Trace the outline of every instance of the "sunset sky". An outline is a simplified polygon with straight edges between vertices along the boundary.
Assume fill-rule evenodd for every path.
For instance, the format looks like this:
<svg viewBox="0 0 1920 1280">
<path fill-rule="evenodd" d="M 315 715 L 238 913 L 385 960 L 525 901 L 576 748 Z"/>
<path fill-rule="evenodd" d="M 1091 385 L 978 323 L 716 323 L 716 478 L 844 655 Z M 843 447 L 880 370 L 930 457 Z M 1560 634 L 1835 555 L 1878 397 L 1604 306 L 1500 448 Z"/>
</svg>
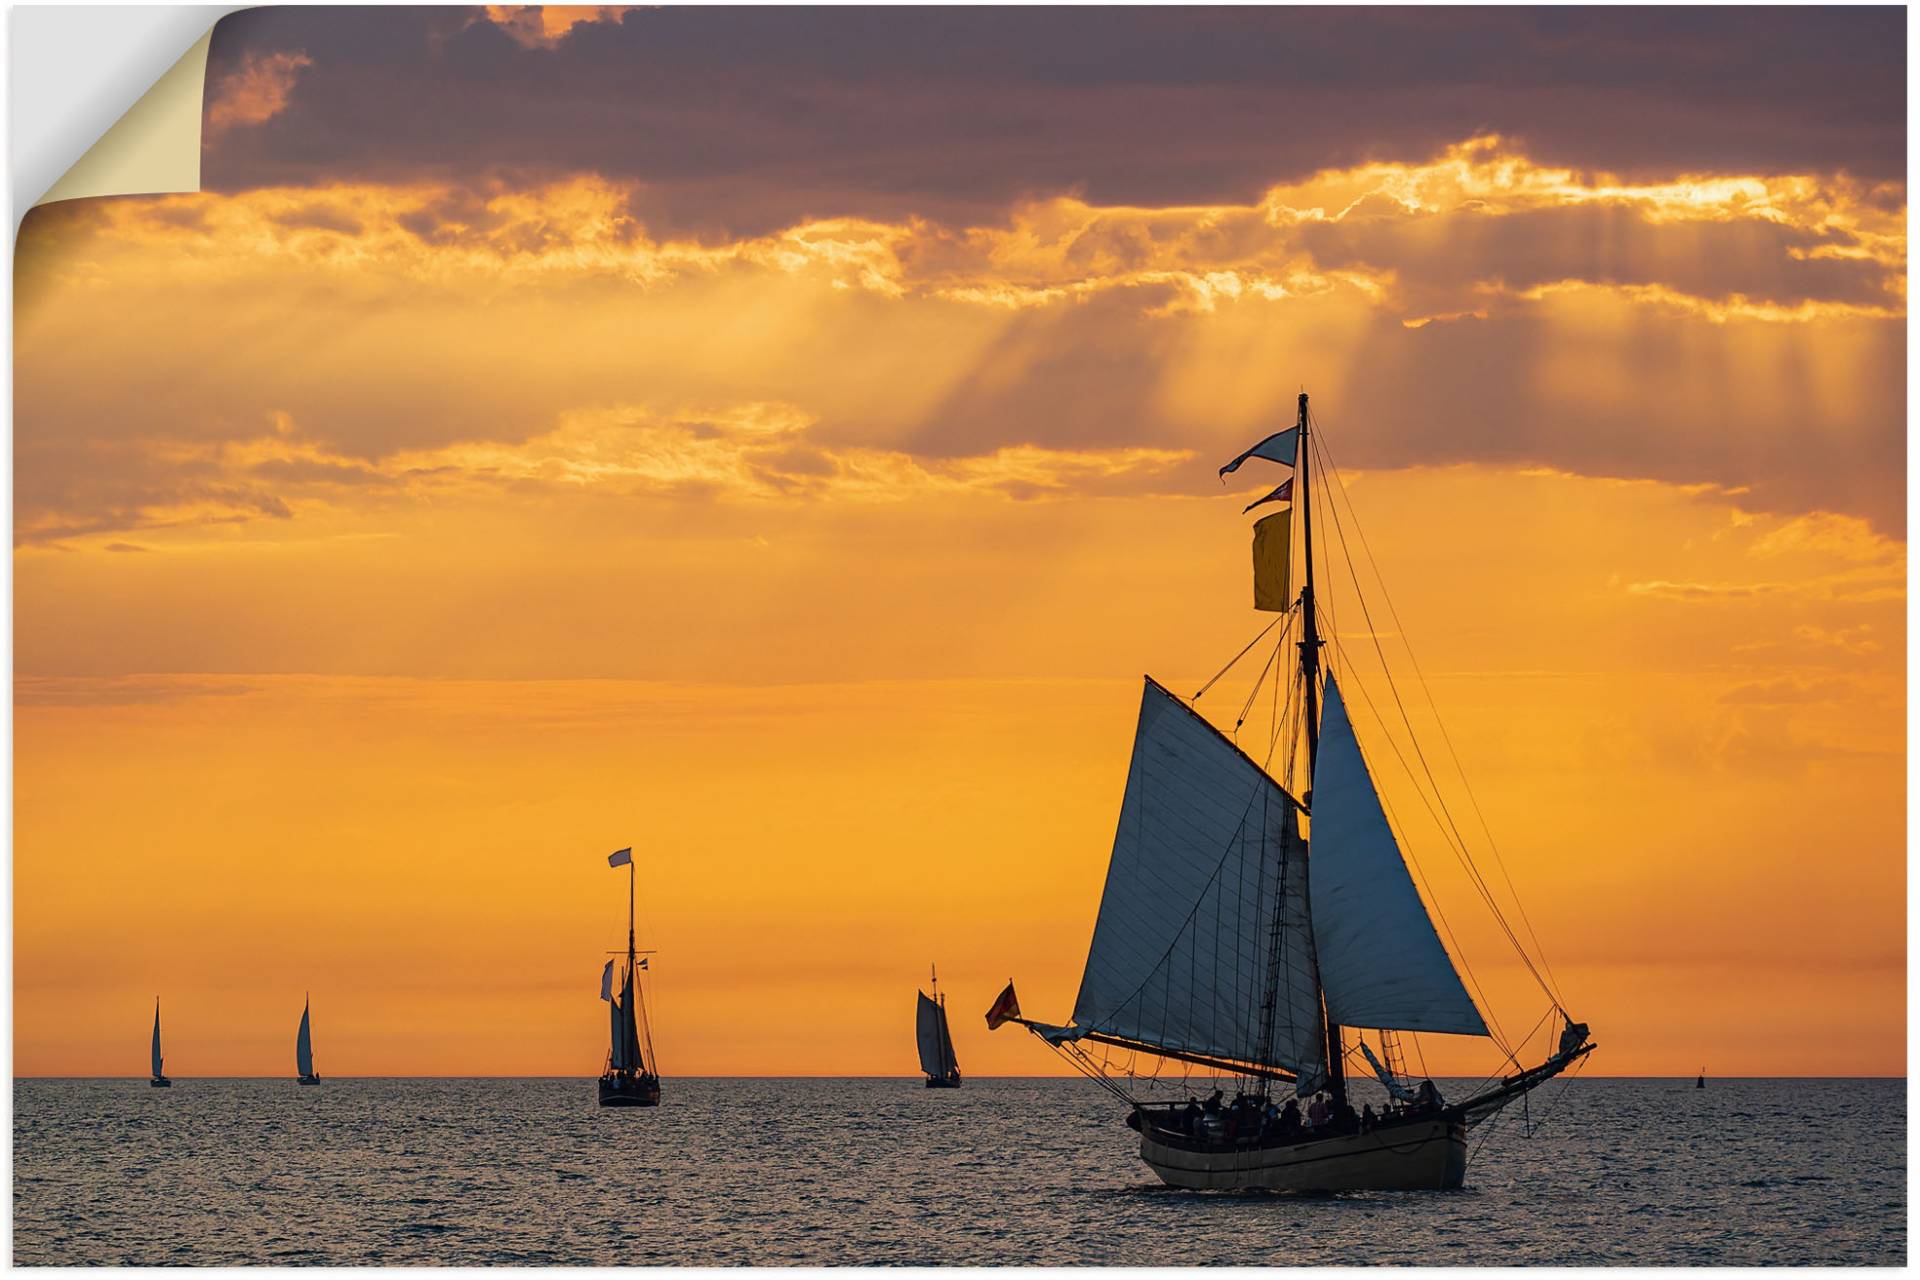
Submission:
<svg viewBox="0 0 1920 1280">
<path fill-rule="evenodd" d="M 634 846 L 665 1074 L 911 1074 L 913 989 L 938 962 L 963 1068 L 975 1075 L 1065 1071 L 1036 1039 L 979 1017 L 1010 975 L 1032 1017 L 1068 1018 L 1110 851 L 1143 671 L 1188 694 L 1254 635 L 1245 505 L 1284 473 L 1254 462 L 1220 484 L 1217 466 L 1291 418 L 1304 387 L 1421 671 L 1572 1012 L 1594 1028 L 1593 1074 L 1905 1074 L 1905 12 L 1878 11 L 254 9 L 222 21 L 211 45 L 201 194 L 63 202 L 29 215 L 15 256 L 15 1070 L 21 1074 L 140 1074 L 153 996 L 165 1002 L 170 1073 L 287 1075 L 304 991 L 323 1074 L 594 1074 L 604 1053 L 603 952 L 623 943 L 625 883 L 604 854 Z M 1507 1032 L 1524 1033 L 1545 1007 L 1439 837 L 1410 824 L 1408 846 Z M 1362 686 L 1374 671 L 1341 562 L 1329 590 Z M 1390 803 L 1419 806 L 1366 711 L 1355 720 Z M 1428 1036 L 1434 1072 L 1494 1070 L 1484 1042 Z M 1450 765 L 1440 781 L 1486 867 L 1493 857 Z M 1229 724 L 1251 674 L 1199 704 Z M 1413 672 L 1372 597 L 1397 678 Z"/>
</svg>

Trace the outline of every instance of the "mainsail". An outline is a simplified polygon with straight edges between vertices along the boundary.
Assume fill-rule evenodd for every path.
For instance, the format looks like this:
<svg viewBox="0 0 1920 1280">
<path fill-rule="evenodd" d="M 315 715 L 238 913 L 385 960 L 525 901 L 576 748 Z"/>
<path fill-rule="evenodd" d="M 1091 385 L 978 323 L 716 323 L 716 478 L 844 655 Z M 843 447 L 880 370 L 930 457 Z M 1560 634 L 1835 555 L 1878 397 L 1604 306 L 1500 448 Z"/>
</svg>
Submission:
<svg viewBox="0 0 1920 1280">
<path fill-rule="evenodd" d="M 1113 853 L 1071 1027 L 1058 1033 L 1059 1040 L 1093 1034 L 1144 1048 L 1248 1064 L 1313 1078 L 1324 1066 L 1324 1032 L 1308 912 L 1305 851 L 1297 826 L 1295 802 L 1258 764 L 1151 678 L 1145 686 Z"/>
<path fill-rule="evenodd" d="M 296 1041 L 296 1059 L 298 1073 L 303 1077 L 314 1076 L 314 1070 L 310 1025 L 310 1002 L 303 1010 Z"/>
<path fill-rule="evenodd" d="M 637 1028 L 637 1005 L 634 970 L 630 968 L 626 975 L 620 998 L 611 1002 L 611 1040 L 610 1065 L 613 1069 L 639 1072 L 646 1069 Z"/>
<path fill-rule="evenodd" d="M 958 1070 L 957 1058 L 954 1053 L 943 1007 L 923 992 L 917 992 L 917 1039 L 921 1070 L 932 1077 L 945 1077 Z"/>
<path fill-rule="evenodd" d="M 152 1035 L 151 1054 L 151 1075 L 157 1079 L 163 1076 L 163 1062 L 161 1046 L 160 1015 L 157 1001 Z"/>
<path fill-rule="evenodd" d="M 628 1037 L 625 1032 L 625 1021 L 623 1007 L 620 999 L 616 998 L 610 1001 L 610 1036 L 611 1040 L 610 1055 L 610 1067 L 615 1070 L 628 1069 L 631 1065 L 626 1058 L 626 1046 Z"/>
<path fill-rule="evenodd" d="M 631 1070 L 644 1071 L 646 1067 L 638 1032 L 638 999 L 636 991 L 636 977 L 634 968 L 629 967 L 622 1002 L 627 1064 Z"/>
<path fill-rule="evenodd" d="M 1442 945 L 1409 874 L 1364 761 L 1335 679 L 1328 675 L 1312 795 L 1310 884 L 1314 936 L 1328 1019 L 1336 1025 L 1486 1035 L 1487 1028 Z"/>
</svg>

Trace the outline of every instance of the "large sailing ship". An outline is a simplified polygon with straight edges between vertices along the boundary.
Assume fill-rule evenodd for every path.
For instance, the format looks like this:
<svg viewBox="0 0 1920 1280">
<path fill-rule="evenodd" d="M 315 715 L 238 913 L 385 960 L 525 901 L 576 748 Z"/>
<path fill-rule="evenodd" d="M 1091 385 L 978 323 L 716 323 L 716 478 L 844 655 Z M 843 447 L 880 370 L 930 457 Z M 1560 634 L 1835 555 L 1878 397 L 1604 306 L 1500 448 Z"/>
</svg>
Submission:
<svg viewBox="0 0 1920 1280">
<path fill-rule="evenodd" d="M 1360 747 L 1343 687 L 1355 673 L 1316 595 L 1309 455 L 1322 458 L 1303 392 L 1296 426 L 1268 437 L 1221 469 L 1222 477 L 1253 457 L 1293 467 L 1292 477 L 1252 505 L 1290 503 L 1254 524 L 1255 608 L 1281 614 L 1190 701 L 1147 677 L 1110 865 L 1073 1017 L 1062 1026 L 1022 1017 L 1011 981 L 987 1016 L 989 1026 L 1023 1024 L 1127 1105 L 1143 1159 L 1165 1183 L 1190 1189 L 1455 1189 L 1465 1181 L 1469 1132 L 1538 1085 L 1580 1063 L 1595 1047 L 1511 927 L 1449 814 L 1442 831 L 1548 1002 L 1534 1033 L 1512 1044 L 1485 1018 L 1436 932 Z M 1490 1037 L 1506 1057 L 1496 1073 L 1451 1101 L 1432 1082 L 1410 1078 L 1401 1037 L 1422 1033 Z M 1280 632 L 1228 735 L 1192 705 L 1279 627 Z M 1271 717 L 1258 761 L 1237 740 L 1271 678 Z M 1361 600 L 1366 637 L 1391 683 L 1378 630 Z M 1543 1062 L 1525 1068 L 1518 1057 L 1544 1029 Z M 1324 501 L 1353 570 L 1332 484 Z M 1295 522 L 1304 570 L 1298 595 L 1291 590 Z M 1195 1069 L 1217 1084 L 1204 1103 L 1195 1097 Z M 1353 1111 L 1362 1079 L 1382 1104 Z M 1429 768 L 1421 798 L 1446 811 Z"/>
<path fill-rule="evenodd" d="M 631 847 L 608 856 L 610 867 L 627 866 L 630 876 L 628 945 L 624 954 L 624 972 L 616 973 L 619 957 L 607 962 L 602 975 L 601 998 L 610 1003 L 610 1047 L 598 1085 L 598 1100 L 601 1107 L 635 1107 L 659 1105 L 660 1083 L 655 1064 L 651 1034 L 638 974 L 649 967 L 648 959 L 635 949 L 635 872 Z M 613 990 L 618 981 L 618 996 Z"/>
<path fill-rule="evenodd" d="M 928 1088 L 960 1088 L 962 1080 L 947 1018 L 944 995 L 939 992 L 936 970 L 930 971 L 933 995 L 917 991 L 916 1022 L 916 1036 L 921 1068 L 927 1077 L 924 1085 Z"/>
</svg>

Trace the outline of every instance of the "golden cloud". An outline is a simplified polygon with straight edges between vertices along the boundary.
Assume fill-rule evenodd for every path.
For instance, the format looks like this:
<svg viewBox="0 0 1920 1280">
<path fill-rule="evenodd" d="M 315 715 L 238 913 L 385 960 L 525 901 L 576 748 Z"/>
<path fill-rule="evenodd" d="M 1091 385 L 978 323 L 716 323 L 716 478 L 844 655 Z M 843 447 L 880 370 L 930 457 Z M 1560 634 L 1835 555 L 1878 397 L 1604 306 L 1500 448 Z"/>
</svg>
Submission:
<svg viewBox="0 0 1920 1280">
<path fill-rule="evenodd" d="M 787 404 L 745 404 L 704 412 L 654 413 L 641 406 L 610 406 L 564 413 L 553 429 L 522 442 L 465 441 L 438 448 L 403 450 L 373 461 L 345 456 L 307 435 L 284 413 L 276 413 L 265 431 L 251 438 L 214 442 L 169 438 L 131 440 L 94 450 L 96 495 L 74 495 L 62 510 L 22 505 L 16 525 L 17 544 L 49 544 L 125 531 L 293 517 L 301 508 L 326 507 L 347 500 L 427 500 L 464 494 L 595 491 L 620 496 L 691 496 L 728 502 L 764 503 L 826 500 L 867 504 L 967 495 L 1019 500 L 1065 498 L 1125 489 L 1133 492 L 1194 455 L 1190 451 L 1149 448 L 1069 450 L 1014 445 L 971 456 L 926 460 L 895 450 L 819 446 L 806 438 L 814 419 Z"/>
<path fill-rule="evenodd" d="M 578 24 L 615 20 L 635 6 L 623 5 L 600 6 L 538 5 L 486 5 L 485 17 L 525 48 L 552 48 Z"/>
<path fill-rule="evenodd" d="M 214 140 L 234 127 L 260 124 L 282 112 L 301 71 L 312 65 L 311 59 L 302 51 L 282 51 L 263 54 L 251 51 L 246 54 L 238 67 L 209 86 L 204 122 L 206 141 Z"/>
<path fill-rule="evenodd" d="M 1368 164 L 1273 188 L 1255 205 L 1152 208 L 1095 206 L 1069 196 L 1021 204 L 1002 225 L 954 228 L 923 220 L 817 219 L 762 236 L 715 242 L 654 238 L 633 211 L 637 187 L 585 175 L 532 188 L 349 184 L 106 202 L 72 214 L 106 239 L 186 251 L 188 270 L 207 273 L 248 272 L 263 254 L 317 271 L 397 273 L 428 281 L 604 279 L 652 289 L 686 276 L 744 269 L 819 277 L 837 288 L 1013 309 L 1067 307 L 1104 292 L 1135 291 L 1148 314 L 1207 313 L 1239 298 L 1282 301 L 1344 290 L 1409 322 L 1486 314 L 1489 305 L 1536 303 L 1568 290 L 1604 290 L 1633 305 L 1785 323 L 1848 315 L 1904 315 L 1904 193 L 1836 177 L 1700 175 L 1647 185 L 1537 165 L 1498 137 L 1465 140 L 1429 164 Z M 277 80 L 265 64 L 231 78 L 237 103 L 268 103 Z M 221 118 L 254 120 L 265 106 L 233 106 Z"/>
</svg>

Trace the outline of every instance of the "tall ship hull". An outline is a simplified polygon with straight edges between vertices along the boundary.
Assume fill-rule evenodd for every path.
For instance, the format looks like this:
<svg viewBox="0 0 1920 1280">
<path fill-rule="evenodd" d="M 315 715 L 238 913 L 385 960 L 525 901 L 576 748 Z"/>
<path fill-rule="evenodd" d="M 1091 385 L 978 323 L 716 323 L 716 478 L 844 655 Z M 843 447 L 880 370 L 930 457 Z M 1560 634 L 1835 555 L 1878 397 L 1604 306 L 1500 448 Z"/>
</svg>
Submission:
<svg viewBox="0 0 1920 1280">
<path fill-rule="evenodd" d="M 660 1100 L 660 1084 L 656 1076 L 627 1077 L 603 1076 L 598 1083 L 598 1104 L 603 1107 L 656 1107 Z"/>
<path fill-rule="evenodd" d="M 1167 1185 L 1192 1190 L 1263 1190 L 1328 1192 L 1358 1190 L 1450 1190 L 1463 1186 L 1468 1165 L 1467 1126 L 1463 1118 L 1440 1116 L 1377 1128 L 1373 1131 L 1284 1144 L 1252 1142 L 1228 1147 L 1190 1140 L 1149 1127 L 1142 1134 L 1140 1157 Z"/>
<path fill-rule="evenodd" d="M 1281 465 L 1294 473 L 1244 509 L 1284 504 L 1252 525 L 1253 608 L 1277 616 L 1190 698 L 1146 678 L 1109 866 L 1073 1016 L 1061 1025 L 1022 1017 L 1011 979 L 986 1016 L 988 1027 L 1021 1024 L 1124 1105 L 1144 1162 L 1169 1186 L 1195 1190 L 1451 1190 L 1466 1181 L 1471 1129 L 1532 1089 L 1582 1063 L 1595 1047 L 1503 913 L 1416 739 L 1409 754 L 1394 734 L 1414 734 L 1380 637 L 1394 614 L 1369 611 L 1345 532 L 1358 518 L 1340 519 L 1341 484 L 1316 495 L 1306 483 L 1316 440 L 1303 393 L 1296 426 L 1263 439 L 1219 470 L 1222 478 L 1253 458 Z M 1408 864 L 1406 826 L 1391 815 L 1375 771 L 1399 764 L 1416 798 L 1545 997 L 1545 1008 L 1522 1041 L 1511 1043 L 1470 992 L 1481 985 L 1436 927 L 1431 885 Z M 1503 1069 L 1545 1049 L 1545 1060 L 1450 1100 L 1410 1071 L 1425 1034 L 1477 1038 L 1498 1050 Z M 1315 596 L 1314 502 L 1333 518 L 1354 590 L 1365 648 L 1346 647 L 1332 627 L 1333 607 Z M 1214 724 L 1196 704 L 1250 654 L 1268 648 L 1228 727 Z M 1350 705 L 1359 706 L 1384 738 L 1363 751 Z M 1375 666 L 1385 682 L 1368 690 Z"/>
</svg>

